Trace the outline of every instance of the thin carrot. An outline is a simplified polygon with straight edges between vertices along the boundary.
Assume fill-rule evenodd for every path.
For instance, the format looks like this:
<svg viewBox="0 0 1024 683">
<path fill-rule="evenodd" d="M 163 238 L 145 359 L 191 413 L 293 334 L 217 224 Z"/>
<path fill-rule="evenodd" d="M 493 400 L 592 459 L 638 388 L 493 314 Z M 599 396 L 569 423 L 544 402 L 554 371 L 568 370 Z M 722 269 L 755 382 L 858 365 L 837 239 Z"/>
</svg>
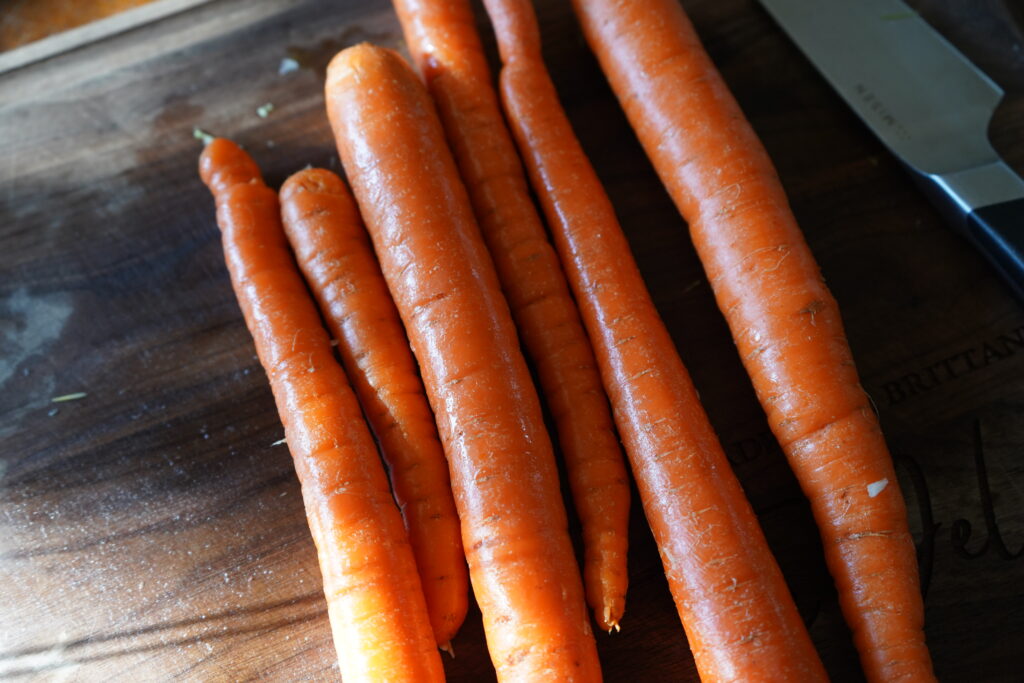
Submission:
<svg viewBox="0 0 1024 683">
<path fill-rule="evenodd" d="M 460 627 L 467 611 L 468 576 L 446 462 L 437 430 L 407 339 L 351 194 L 339 176 L 324 169 L 307 169 L 294 174 L 283 184 L 280 195 L 285 233 L 335 340 L 347 374 L 380 445 L 381 454 L 389 470 L 393 489 L 408 531 L 437 643 L 444 649 Z"/>
<path fill-rule="evenodd" d="M 629 489 L 624 460 L 592 350 L 558 260 L 531 199 L 515 146 L 505 125 L 468 0 L 395 0 L 395 6 L 410 50 L 439 109 L 440 117 L 468 190 L 473 207 L 526 350 L 536 365 L 540 384 L 554 417 L 576 509 L 582 525 L 585 552 L 584 573 L 587 599 L 602 630 L 617 629 L 625 608 Z"/>
<path fill-rule="evenodd" d="M 638 484 L 644 509 L 662 558 L 668 581 L 702 681 L 825 681 L 826 675 L 752 510 L 725 457 L 689 377 L 647 291 L 607 195 L 573 133 L 541 58 L 539 30 L 528 0 L 484 0 L 498 38 L 502 61 L 501 88 L 508 118 L 544 210 L 596 352 L 604 382 Z"/>
<path fill-rule="evenodd" d="M 573 0 L 583 29 L 644 148 L 690 227 L 691 236 L 770 423 L 814 511 L 841 603 L 869 681 L 934 680 L 923 631 L 924 616 L 915 556 L 902 497 L 880 427 L 860 383 L 835 302 L 796 223 L 772 163 L 701 44 L 677 0 Z"/>
<path fill-rule="evenodd" d="M 444 681 L 444 676 L 410 547 L 371 436 L 341 367 L 334 358 L 329 339 L 292 259 L 281 224 L 277 194 L 263 183 L 256 165 L 235 143 L 219 138 L 206 147 L 200 159 L 200 174 L 215 196 L 226 260 L 233 286 L 261 362 L 268 375 L 300 482 L 310 529 L 317 548 L 332 629 L 342 675 L 346 681 Z"/>
<path fill-rule="evenodd" d="M 341 51 L 327 69 L 326 102 L 339 153 L 419 365 L 448 461 L 474 591 L 482 612 L 489 651 L 500 680 L 599 681 L 600 670 L 560 494 L 552 448 L 542 422 L 539 401 L 518 345 L 512 320 L 430 98 L 410 67 L 392 51 L 364 44 Z"/>
</svg>

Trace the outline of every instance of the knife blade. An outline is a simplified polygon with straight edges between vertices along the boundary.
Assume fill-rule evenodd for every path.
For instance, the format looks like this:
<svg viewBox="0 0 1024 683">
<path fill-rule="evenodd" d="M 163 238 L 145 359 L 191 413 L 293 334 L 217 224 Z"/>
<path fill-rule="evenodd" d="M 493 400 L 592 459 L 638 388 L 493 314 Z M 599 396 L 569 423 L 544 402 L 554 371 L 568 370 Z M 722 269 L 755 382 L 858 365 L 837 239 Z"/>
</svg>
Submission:
<svg viewBox="0 0 1024 683">
<path fill-rule="evenodd" d="M 950 223 L 979 248 L 1024 303 L 1024 181 L 1000 157 L 988 141 L 987 128 L 1004 92 L 906 4 L 897 0 L 759 0 L 763 6 L 837 92 L 904 165 Z"/>
</svg>

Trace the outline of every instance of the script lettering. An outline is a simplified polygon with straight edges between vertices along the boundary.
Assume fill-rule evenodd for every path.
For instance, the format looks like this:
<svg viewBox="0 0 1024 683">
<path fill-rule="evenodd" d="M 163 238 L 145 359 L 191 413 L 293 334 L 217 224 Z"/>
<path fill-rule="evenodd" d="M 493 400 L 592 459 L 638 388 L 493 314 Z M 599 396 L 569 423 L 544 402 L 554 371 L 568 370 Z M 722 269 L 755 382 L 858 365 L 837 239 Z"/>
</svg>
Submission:
<svg viewBox="0 0 1024 683">
<path fill-rule="evenodd" d="M 1010 358 L 1024 349 L 1024 325 L 1007 333 L 998 335 L 994 338 L 982 341 L 974 346 L 960 350 L 924 367 L 908 372 L 898 378 L 882 383 L 882 390 L 890 406 L 894 405 L 929 392 L 948 382 L 988 367 L 993 363 Z"/>
</svg>

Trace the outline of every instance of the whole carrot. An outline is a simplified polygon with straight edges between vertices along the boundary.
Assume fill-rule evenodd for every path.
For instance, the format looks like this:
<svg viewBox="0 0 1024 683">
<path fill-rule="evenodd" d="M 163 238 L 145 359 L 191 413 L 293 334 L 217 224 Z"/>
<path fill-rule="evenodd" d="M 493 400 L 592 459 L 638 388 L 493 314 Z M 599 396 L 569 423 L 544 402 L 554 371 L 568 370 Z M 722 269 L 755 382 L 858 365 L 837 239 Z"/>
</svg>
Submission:
<svg viewBox="0 0 1024 683">
<path fill-rule="evenodd" d="M 255 164 L 235 143 L 219 138 L 208 145 L 200 158 L 200 174 L 215 196 L 227 265 L 238 301 L 271 384 L 300 482 L 310 529 L 317 548 L 332 629 L 342 675 L 346 681 L 444 681 L 444 677 L 411 550 L 371 436 L 341 367 L 335 360 L 326 331 L 292 259 L 281 224 L 277 194 L 264 185 Z"/>
<path fill-rule="evenodd" d="M 388 467 L 395 496 L 405 520 L 437 643 L 445 648 L 460 627 L 467 611 L 468 578 L 447 466 L 434 421 L 405 333 L 379 268 L 354 201 L 340 177 L 324 169 L 307 169 L 294 174 L 282 186 L 280 194 L 284 227 L 300 267 L 322 311 L 353 387 L 380 445 L 381 454 Z"/>
<path fill-rule="evenodd" d="M 591 347 L 559 263 L 531 199 L 519 158 L 503 117 L 476 29 L 472 10 L 468 0 L 395 0 L 395 6 L 410 50 L 435 101 L 479 223 L 527 353 L 535 363 L 542 389 L 554 417 L 576 509 L 582 525 L 585 552 L 584 575 L 587 599 L 602 630 L 617 629 L 625 608 L 629 489 L 625 465 Z"/>
<path fill-rule="evenodd" d="M 868 399 L 860 384 L 836 305 L 803 238 L 769 158 L 705 51 L 677 0 L 573 0 L 583 29 L 644 148 L 690 228 L 691 236 L 768 419 L 812 507 L 844 612 L 869 681 L 934 680 L 923 631 L 923 610 L 916 561 L 904 505 L 891 460 Z"/>
<path fill-rule="evenodd" d="M 500 680 L 592 681 L 601 679 L 596 649 L 587 617 L 582 586 L 569 538 L 551 445 L 543 425 L 539 402 L 518 345 L 512 319 L 428 94 L 406 63 L 392 51 L 364 44 L 341 51 L 328 67 L 326 94 L 328 113 L 343 163 L 419 365 L 448 460 L 474 592 L 482 612 L 489 651 Z"/>
<path fill-rule="evenodd" d="M 822 681 L 826 675 L 752 510 L 727 461 L 671 339 L 650 298 L 605 191 L 575 137 L 542 61 L 539 33 L 529 0 L 484 0 L 497 34 L 502 60 L 501 87 L 507 114 L 548 221 L 597 355 L 603 380 L 638 484 L 644 509 L 659 548 L 668 581 L 702 681 Z"/>
</svg>

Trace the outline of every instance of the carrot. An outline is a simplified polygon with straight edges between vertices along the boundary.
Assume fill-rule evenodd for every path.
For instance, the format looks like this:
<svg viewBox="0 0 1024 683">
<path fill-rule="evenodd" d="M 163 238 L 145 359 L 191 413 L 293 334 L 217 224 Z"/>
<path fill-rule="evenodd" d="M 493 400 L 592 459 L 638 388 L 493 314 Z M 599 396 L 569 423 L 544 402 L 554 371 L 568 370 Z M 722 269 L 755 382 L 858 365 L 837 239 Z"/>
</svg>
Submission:
<svg viewBox="0 0 1024 683">
<path fill-rule="evenodd" d="M 505 124 L 474 22 L 472 8 L 467 0 L 394 0 L 408 45 L 434 98 L 486 242 L 527 353 L 536 365 L 540 384 L 553 414 L 584 541 L 584 576 L 587 599 L 602 630 L 617 629 L 626 604 L 629 488 L 625 465 L 591 347 L 559 263 L 531 199 L 518 155 Z"/>
<path fill-rule="evenodd" d="M 444 681 L 444 677 L 410 547 L 371 436 L 341 367 L 334 358 L 329 339 L 292 259 L 281 224 L 277 194 L 263 183 L 255 164 L 235 143 L 219 138 L 207 146 L 200 159 L 200 174 L 215 196 L 227 266 L 241 308 L 272 389 L 301 485 L 309 526 L 318 551 L 330 621 L 342 675 L 346 681 Z"/>
<path fill-rule="evenodd" d="M 915 555 L 900 489 L 878 422 L 860 384 L 836 305 L 803 238 L 769 158 L 705 51 L 677 0 L 573 0 L 583 29 L 644 148 L 690 228 L 691 236 L 768 419 L 812 507 L 844 612 L 869 681 L 934 680 L 923 632 L 923 611 Z"/>
<path fill-rule="evenodd" d="M 484 0 L 498 38 L 502 62 L 501 89 L 509 121 L 548 221 L 591 339 L 640 492 L 642 503 L 661 555 L 668 582 L 703 681 L 825 681 L 825 673 L 752 510 L 724 455 L 689 377 L 647 291 L 607 195 L 573 133 L 542 60 L 539 33 L 529 0 Z"/>
<path fill-rule="evenodd" d="M 512 319 L 428 94 L 411 69 L 392 51 L 364 44 L 341 51 L 328 66 L 326 102 L 339 153 L 419 365 L 448 461 L 474 591 L 481 609 L 489 651 L 500 680 L 592 681 L 601 679 L 595 644 L 589 625 L 580 577 L 569 539 L 550 440 L 544 429 L 538 398 L 518 345 Z"/>
<path fill-rule="evenodd" d="M 285 232 L 334 338 L 347 374 L 380 445 L 381 454 L 390 472 L 394 494 L 403 515 L 421 579 L 435 637 L 444 650 L 459 628 L 467 611 L 468 578 L 446 462 L 426 396 L 399 317 L 381 274 L 354 201 L 341 178 L 327 170 L 307 169 L 294 174 L 283 184 L 280 194 Z"/>
</svg>

